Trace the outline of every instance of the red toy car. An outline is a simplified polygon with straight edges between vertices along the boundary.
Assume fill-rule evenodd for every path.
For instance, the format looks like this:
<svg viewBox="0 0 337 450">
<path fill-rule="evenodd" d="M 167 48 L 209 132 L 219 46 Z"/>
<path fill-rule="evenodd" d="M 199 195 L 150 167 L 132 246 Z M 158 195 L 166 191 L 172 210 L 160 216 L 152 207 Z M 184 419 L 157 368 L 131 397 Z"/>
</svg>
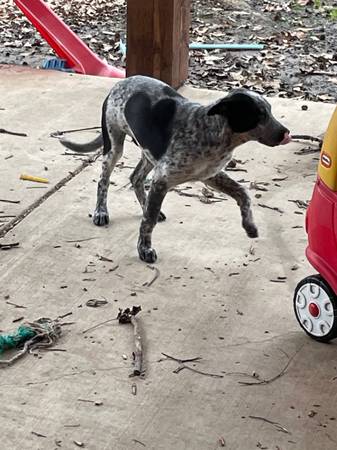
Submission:
<svg viewBox="0 0 337 450">
<path fill-rule="evenodd" d="M 294 298 L 294 308 L 297 320 L 306 333 L 314 339 L 323 342 L 327 342 L 337 337 L 337 107 L 330 121 L 323 144 L 320 156 L 317 179 L 306 217 L 306 229 L 308 236 L 308 246 L 306 250 L 307 259 L 319 274 L 306 277 L 296 286 Z"/>
</svg>

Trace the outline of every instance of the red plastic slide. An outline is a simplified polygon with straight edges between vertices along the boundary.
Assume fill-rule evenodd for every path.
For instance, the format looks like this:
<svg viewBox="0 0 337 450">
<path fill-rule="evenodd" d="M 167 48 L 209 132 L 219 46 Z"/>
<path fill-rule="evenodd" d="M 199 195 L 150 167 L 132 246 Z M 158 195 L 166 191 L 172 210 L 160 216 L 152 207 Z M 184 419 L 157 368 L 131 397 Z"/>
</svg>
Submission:
<svg viewBox="0 0 337 450">
<path fill-rule="evenodd" d="M 43 0 L 14 0 L 17 5 L 30 21 L 41 35 L 55 51 L 59 57 L 66 60 L 69 67 L 79 73 L 91 75 L 121 78 L 125 78 L 125 70 L 113 67 L 104 62 L 93 52 L 89 48 L 49 7 Z"/>
</svg>

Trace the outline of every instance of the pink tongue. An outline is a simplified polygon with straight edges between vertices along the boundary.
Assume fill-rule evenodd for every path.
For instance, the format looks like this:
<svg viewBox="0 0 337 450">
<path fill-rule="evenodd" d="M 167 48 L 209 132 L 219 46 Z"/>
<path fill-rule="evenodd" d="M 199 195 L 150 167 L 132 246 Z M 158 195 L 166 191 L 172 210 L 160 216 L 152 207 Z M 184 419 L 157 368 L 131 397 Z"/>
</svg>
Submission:
<svg viewBox="0 0 337 450">
<path fill-rule="evenodd" d="M 290 143 L 292 138 L 291 139 L 291 135 L 289 133 L 285 133 L 284 137 L 280 144 L 280 145 L 284 145 Z"/>
</svg>

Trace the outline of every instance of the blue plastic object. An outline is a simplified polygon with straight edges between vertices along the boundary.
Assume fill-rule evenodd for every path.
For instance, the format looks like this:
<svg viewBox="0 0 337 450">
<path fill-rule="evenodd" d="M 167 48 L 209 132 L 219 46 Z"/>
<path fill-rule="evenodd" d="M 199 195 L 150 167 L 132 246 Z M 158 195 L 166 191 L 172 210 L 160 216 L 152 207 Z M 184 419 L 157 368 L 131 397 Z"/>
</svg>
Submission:
<svg viewBox="0 0 337 450">
<path fill-rule="evenodd" d="M 193 43 L 188 47 L 192 50 L 201 49 L 205 49 L 209 50 L 216 49 L 231 50 L 235 51 L 235 50 L 239 51 L 248 50 L 263 50 L 265 45 L 259 44 L 224 44 L 218 43 L 212 44 L 194 43 Z"/>
<path fill-rule="evenodd" d="M 119 50 L 122 55 L 125 56 L 126 54 L 126 45 L 121 39 L 119 43 L 120 48 Z"/>
<path fill-rule="evenodd" d="M 236 43 L 231 44 L 213 43 L 215 44 L 192 43 L 188 46 L 190 50 L 211 50 L 218 49 L 236 51 L 259 51 L 264 49 L 264 45 L 260 44 L 234 44 Z M 119 46 L 120 44 L 119 50 L 122 55 L 125 56 L 127 51 L 126 44 L 120 39 Z"/>
<path fill-rule="evenodd" d="M 58 58 L 48 58 L 43 61 L 42 65 L 42 69 L 51 70 L 57 70 L 67 72 L 74 72 L 74 70 L 67 67 L 67 63 L 66 60 Z"/>
</svg>

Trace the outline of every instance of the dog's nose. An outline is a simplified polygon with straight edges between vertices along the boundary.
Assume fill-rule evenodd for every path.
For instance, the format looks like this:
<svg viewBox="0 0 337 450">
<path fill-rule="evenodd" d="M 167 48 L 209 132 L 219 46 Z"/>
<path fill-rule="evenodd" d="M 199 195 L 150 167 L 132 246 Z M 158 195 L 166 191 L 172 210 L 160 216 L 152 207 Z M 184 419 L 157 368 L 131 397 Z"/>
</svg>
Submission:
<svg viewBox="0 0 337 450">
<path fill-rule="evenodd" d="M 286 130 L 281 137 L 281 140 L 280 145 L 285 145 L 291 142 L 292 138 L 289 130 Z"/>
</svg>

